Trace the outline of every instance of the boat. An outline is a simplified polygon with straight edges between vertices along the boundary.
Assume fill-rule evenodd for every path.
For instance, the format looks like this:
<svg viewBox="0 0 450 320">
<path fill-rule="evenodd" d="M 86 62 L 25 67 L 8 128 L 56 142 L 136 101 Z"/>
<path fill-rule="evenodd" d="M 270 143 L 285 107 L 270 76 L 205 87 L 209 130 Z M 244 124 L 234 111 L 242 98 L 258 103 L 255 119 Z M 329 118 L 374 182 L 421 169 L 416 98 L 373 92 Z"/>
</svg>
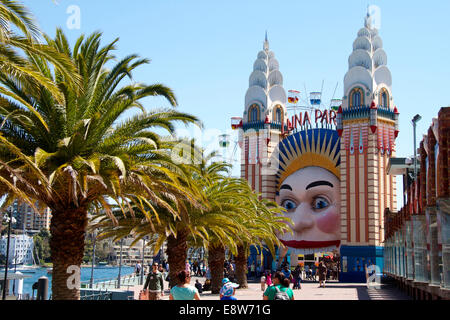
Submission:
<svg viewBox="0 0 450 320">
<path fill-rule="evenodd" d="M 106 267 L 108 264 L 108 262 L 99 262 L 98 265 L 100 267 Z"/>
<path fill-rule="evenodd" d="M 47 268 L 47 274 L 52 274 L 53 268 Z"/>
<path fill-rule="evenodd" d="M 19 271 L 31 271 L 41 268 L 38 265 L 34 264 L 33 265 L 29 264 L 30 265 L 20 265 L 20 266 L 18 265 L 16 269 Z"/>
</svg>

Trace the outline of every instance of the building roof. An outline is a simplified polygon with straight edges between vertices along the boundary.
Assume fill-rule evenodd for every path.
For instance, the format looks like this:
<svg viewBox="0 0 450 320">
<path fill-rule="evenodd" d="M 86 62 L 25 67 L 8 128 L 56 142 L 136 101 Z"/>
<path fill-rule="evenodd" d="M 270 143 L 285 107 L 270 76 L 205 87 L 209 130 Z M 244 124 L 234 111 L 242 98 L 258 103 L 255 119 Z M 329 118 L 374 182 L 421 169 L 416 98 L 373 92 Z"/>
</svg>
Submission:
<svg viewBox="0 0 450 320">
<path fill-rule="evenodd" d="M 410 160 L 407 158 L 390 158 L 388 163 L 387 170 L 387 174 L 390 175 L 397 176 L 406 174 L 407 169 L 413 171 L 414 169 L 414 163 L 410 163 Z M 417 164 L 417 168 L 419 171 L 420 167 L 419 161 Z"/>
</svg>

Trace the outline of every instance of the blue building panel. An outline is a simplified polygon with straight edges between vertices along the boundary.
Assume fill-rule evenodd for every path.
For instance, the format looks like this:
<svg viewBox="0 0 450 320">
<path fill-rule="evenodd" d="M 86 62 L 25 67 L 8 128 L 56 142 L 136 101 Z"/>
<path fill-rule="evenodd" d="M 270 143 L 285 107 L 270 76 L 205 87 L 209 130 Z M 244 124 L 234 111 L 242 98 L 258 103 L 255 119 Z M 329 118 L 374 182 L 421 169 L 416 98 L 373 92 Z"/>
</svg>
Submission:
<svg viewBox="0 0 450 320">
<path fill-rule="evenodd" d="M 382 273 L 384 265 L 384 247 L 374 246 L 343 246 L 340 248 L 341 266 L 341 271 L 339 275 L 339 281 L 347 283 L 362 283 L 366 282 L 365 266 L 371 265 L 373 264 L 377 266 L 380 273 Z"/>
</svg>

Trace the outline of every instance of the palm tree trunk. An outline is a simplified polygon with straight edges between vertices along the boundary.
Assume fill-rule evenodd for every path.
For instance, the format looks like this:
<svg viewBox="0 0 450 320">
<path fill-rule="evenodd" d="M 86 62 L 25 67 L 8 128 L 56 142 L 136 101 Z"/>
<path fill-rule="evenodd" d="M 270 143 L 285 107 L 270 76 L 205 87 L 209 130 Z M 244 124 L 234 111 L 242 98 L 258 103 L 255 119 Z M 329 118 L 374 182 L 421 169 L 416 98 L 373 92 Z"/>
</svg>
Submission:
<svg viewBox="0 0 450 320">
<path fill-rule="evenodd" d="M 188 232 L 184 229 L 178 231 L 176 239 L 173 235 L 168 237 L 167 248 L 166 252 L 168 257 L 169 269 L 169 284 L 170 288 L 178 284 L 177 273 L 181 271 L 185 270 L 185 264 L 187 257 L 187 238 Z"/>
<path fill-rule="evenodd" d="M 84 255 L 85 237 L 85 232 L 88 221 L 86 208 L 82 207 L 80 208 L 70 208 L 58 210 L 52 210 L 52 216 L 50 228 L 51 236 L 50 241 L 51 255 L 51 259 L 53 263 L 52 282 L 52 300 L 80 300 L 79 275 L 81 274 L 80 267 Z M 78 268 L 79 274 L 72 272 L 68 273 L 68 268 L 72 266 L 74 269 Z"/>
<path fill-rule="evenodd" d="M 236 267 L 236 276 L 237 282 L 240 286 L 240 288 L 248 288 L 247 277 L 246 273 L 247 269 L 247 256 L 246 252 L 247 252 L 246 248 L 243 246 L 238 246 L 238 254 L 235 259 Z"/>
<path fill-rule="evenodd" d="M 208 249 L 208 264 L 210 269 L 211 277 L 211 288 L 212 294 L 218 294 L 222 285 L 222 280 L 224 276 L 225 249 L 221 244 L 217 245 L 210 245 Z"/>
</svg>

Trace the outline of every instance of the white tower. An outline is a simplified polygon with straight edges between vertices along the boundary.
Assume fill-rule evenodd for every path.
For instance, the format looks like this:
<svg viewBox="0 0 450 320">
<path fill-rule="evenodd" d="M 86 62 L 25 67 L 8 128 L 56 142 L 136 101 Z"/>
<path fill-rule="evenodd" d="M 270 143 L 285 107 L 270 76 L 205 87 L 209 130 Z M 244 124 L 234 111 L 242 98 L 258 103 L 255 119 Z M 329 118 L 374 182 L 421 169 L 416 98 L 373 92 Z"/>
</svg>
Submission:
<svg viewBox="0 0 450 320">
<path fill-rule="evenodd" d="M 275 178 L 274 173 L 269 169 L 270 165 L 269 160 L 281 137 L 281 126 L 284 125 L 287 115 L 286 106 L 287 98 L 286 93 L 283 87 L 283 77 L 279 69 L 279 64 L 273 52 L 269 50 L 269 44 L 266 33 L 263 50 L 259 52 L 249 79 L 249 86 L 245 98 L 245 107 L 242 121 L 240 129 L 239 144 L 242 148 L 241 157 L 241 177 L 246 179 L 255 191 L 262 194 L 263 198 L 275 200 Z"/>
<path fill-rule="evenodd" d="M 389 158 L 395 155 L 395 142 L 398 132 L 398 112 L 392 97 L 392 79 L 390 71 L 387 66 L 387 56 L 383 48 L 383 43 L 372 23 L 372 17 L 368 14 L 363 28 L 359 30 L 357 37 L 353 44 L 353 51 L 348 60 L 349 69 L 344 78 L 344 94 L 342 106 L 338 111 L 337 120 L 337 128 L 341 138 L 341 255 L 350 258 L 355 256 L 357 270 L 362 264 L 361 257 L 377 261 L 377 265 L 382 266 L 382 242 L 384 238 L 384 227 L 383 216 L 385 208 L 396 211 L 396 189 L 395 178 L 386 173 Z M 349 259 L 348 270 L 343 270 L 343 277 L 355 267 Z M 356 281 L 350 277 L 344 280 Z M 347 261 L 342 263 L 347 267 Z"/>
</svg>

